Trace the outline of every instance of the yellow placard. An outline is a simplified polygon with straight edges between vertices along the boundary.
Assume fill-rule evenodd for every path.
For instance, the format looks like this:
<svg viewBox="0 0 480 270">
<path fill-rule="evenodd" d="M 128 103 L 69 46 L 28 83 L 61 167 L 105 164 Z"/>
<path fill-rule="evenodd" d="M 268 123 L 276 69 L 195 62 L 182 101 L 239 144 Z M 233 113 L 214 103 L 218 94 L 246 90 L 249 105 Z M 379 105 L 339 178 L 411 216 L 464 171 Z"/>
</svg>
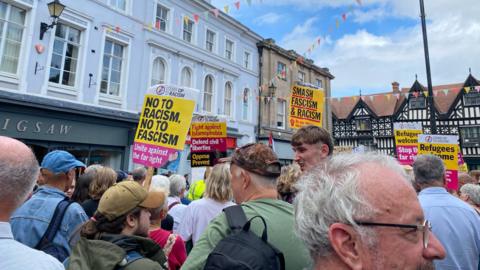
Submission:
<svg viewBox="0 0 480 270">
<path fill-rule="evenodd" d="M 199 122 L 195 123 L 192 123 L 192 126 L 190 130 L 190 134 L 191 138 L 216 138 L 227 137 L 227 127 L 226 122 Z"/>
<path fill-rule="evenodd" d="M 457 145 L 453 144 L 439 144 L 424 142 L 419 142 L 418 149 L 418 155 L 427 154 L 432 154 L 437 156 L 441 158 L 444 162 L 446 170 L 458 170 L 458 151 Z"/>
<path fill-rule="evenodd" d="M 146 95 L 144 101 L 142 110 L 134 141 L 140 143 L 144 143 L 179 150 L 183 150 L 188 129 L 190 125 L 195 105 L 195 101 L 185 99 L 167 96 L 150 95 Z"/>
<path fill-rule="evenodd" d="M 416 146 L 418 142 L 418 134 L 422 134 L 422 130 L 395 130 L 394 132 L 395 142 L 397 146 Z"/>
<path fill-rule="evenodd" d="M 290 110 L 289 119 L 290 127 L 296 129 L 300 128 L 306 125 L 313 125 L 321 127 L 323 118 L 325 98 L 323 90 L 316 89 L 311 87 L 296 85 L 292 86 L 292 92 L 290 98 Z"/>
</svg>

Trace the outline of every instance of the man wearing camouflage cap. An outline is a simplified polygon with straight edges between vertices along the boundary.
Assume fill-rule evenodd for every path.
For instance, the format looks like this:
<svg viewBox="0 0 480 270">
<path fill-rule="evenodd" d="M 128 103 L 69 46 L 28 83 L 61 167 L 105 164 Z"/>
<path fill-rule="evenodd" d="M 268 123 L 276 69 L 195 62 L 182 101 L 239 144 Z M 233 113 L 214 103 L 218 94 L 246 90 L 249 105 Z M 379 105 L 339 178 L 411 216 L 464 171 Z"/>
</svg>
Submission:
<svg viewBox="0 0 480 270">
<path fill-rule="evenodd" d="M 309 266 L 310 262 L 307 250 L 304 245 L 296 236 L 294 232 L 294 215 L 292 205 L 277 199 L 276 180 L 280 174 L 281 166 L 275 153 L 267 145 L 256 143 L 258 144 L 249 144 L 237 149 L 229 160 L 231 164 L 230 171 L 232 176 L 231 185 L 235 202 L 241 204 L 247 219 L 257 216 L 264 217 L 268 230 L 268 242 L 282 252 L 285 258 L 285 269 L 303 269 Z M 182 268 L 187 270 L 194 269 L 203 269 L 208 256 L 219 242 L 231 232 L 224 212 L 211 222 L 192 250 Z M 261 223 L 253 222 L 251 228 L 258 236 L 263 229 Z"/>
</svg>

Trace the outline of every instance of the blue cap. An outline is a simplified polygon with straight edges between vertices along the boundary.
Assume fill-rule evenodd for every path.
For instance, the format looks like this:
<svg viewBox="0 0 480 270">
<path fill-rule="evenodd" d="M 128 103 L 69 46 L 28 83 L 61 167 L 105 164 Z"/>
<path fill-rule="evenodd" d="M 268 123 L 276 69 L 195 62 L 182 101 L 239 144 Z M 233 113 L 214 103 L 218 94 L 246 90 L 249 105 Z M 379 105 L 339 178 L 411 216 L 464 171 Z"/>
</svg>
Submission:
<svg viewBox="0 0 480 270">
<path fill-rule="evenodd" d="M 56 151 L 49 152 L 43 159 L 41 164 L 41 168 L 46 169 L 50 171 L 55 174 L 62 173 L 66 173 L 72 169 L 78 167 L 85 167 L 85 164 L 77 160 L 73 155 L 68 152 L 60 150 L 54 150 Z"/>
</svg>

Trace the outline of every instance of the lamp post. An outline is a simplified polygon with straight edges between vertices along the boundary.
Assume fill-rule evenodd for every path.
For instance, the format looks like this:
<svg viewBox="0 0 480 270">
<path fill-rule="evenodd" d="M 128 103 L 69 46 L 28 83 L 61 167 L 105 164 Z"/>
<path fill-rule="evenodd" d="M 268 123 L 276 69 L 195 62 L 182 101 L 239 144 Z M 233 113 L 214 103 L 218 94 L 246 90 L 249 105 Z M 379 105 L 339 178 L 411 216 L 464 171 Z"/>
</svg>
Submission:
<svg viewBox="0 0 480 270">
<path fill-rule="evenodd" d="M 419 0 L 420 2 L 421 19 L 422 27 L 423 38 L 424 48 L 426 67 L 426 71 L 428 86 L 428 95 L 427 99 L 429 104 L 430 116 L 430 120 L 431 134 L 437 134 L 435 119 L 434 103 L 433 96 L 433 91 L 432 86 L 430 66 L 428 46 L 427 34 L 425 18 L 424 2 L 423 0 Z"/>
<path fill-rule="evenodd" d="M 55 0 L 47 4 L 50 16 L 51 16 L 53 20 L 51 24 L 50 25 L 46 23 L 42 22 L 40 25 L 40 40 L 43 40 L 43 37 L 45 33 L 46 32 L 51 28 L 53 28 L 57 23 L 58 18 L 59 18 L 63 11 L 65 7 L 59 0 Z"/>
<path fill-rule="evenodd" d="M 259 102 L 258 121 L 258 133 L 257 135 L 259 142 L 260 140 L 262 125 L 262 110 L 261 112 L 262 105 L 262 101 L 261 103 L 262 97 L 262 87 L 260 87 L 259 90 Z M 264 101 L 264 105 L 270 104 L 271 98 L 275 97 L 276 89 L 277 88 L 272 81 L 271 83 L 268 87 L 268 91 L 266 95 L 263 97 L 265 97 Z M 267 107 L 268 111 L 268 120 L 270 123 L 270 105 Z"/>
</svg>

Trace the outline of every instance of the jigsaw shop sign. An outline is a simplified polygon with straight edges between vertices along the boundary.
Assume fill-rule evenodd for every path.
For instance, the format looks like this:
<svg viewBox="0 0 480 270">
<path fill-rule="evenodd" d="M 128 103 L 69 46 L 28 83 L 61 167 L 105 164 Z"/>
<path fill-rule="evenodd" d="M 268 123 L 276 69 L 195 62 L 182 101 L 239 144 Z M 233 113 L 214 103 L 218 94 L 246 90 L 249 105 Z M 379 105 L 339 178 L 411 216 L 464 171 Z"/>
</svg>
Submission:
<svg viewBox="0 0 480 270">
<path fill-rule="evenodd" d="M 214 166 L 219 158 L 226 157 L 227 145 L 226 136 L 227 138 L 227 128 L 225 122 L 199 122 L 194 124 L 193 122 L 190 130 L 191 142 L 191 167 Z"/>
<path fill-rule="evenodd" d="M 192 117 L 195 104 L 194 101 L 181 98 L 166 96 L 159 96 L 150 94 L 145 96 L 144 102 L 134 141 L 133 154 L 133 161 L 136 163 L 158 168 L 166 164 L 178 151 L 183 149 Z"/>
<path fill-rule="evenodd" d="M 396 148 L 397 159 L 401 165 L 412 165 L 417 154 L 418 150 L 418 135 L 422 133 L 422 127 L 421 123 L 394 123 L 394 133 Z"/>
<path fill-rule="evenodd" d="M 303 126 L 308 125 L 322 126 L 322 120 L 324 108 L 324 92 L 325 91 L 306 86 L 294 85 L 292 88 L 292 92 L 290 98 L 290 106 L 289 123 L 291 128 L 297 129 Z"/>
<path fill-rule="evenodd" d="M 432 154 L 437 156 L 441 158 L 445 164 L 446 174 L 446 189 L 458 190 L 458 148 L 458 136 L 450 135 L 429 135 L 421 134 L 418 138 L 418 154 Z"/>
</svg>

